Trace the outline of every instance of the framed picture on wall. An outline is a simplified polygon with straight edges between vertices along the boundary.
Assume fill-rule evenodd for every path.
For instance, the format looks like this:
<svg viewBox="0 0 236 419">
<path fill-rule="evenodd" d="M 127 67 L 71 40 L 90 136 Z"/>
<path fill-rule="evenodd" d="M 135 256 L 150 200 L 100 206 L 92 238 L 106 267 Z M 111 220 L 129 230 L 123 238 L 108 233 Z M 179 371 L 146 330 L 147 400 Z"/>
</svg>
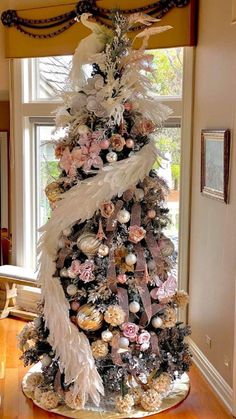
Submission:
<svg viewBox="0 0 236 419">
<path fill-rule="evenodd" d="M 203 195 L 228 203 L 229 197 L 229 174 L 230 152 L 230 129 L 224 130 L 202 130 L 201 137 L 201 191 Z"/>
</svg>

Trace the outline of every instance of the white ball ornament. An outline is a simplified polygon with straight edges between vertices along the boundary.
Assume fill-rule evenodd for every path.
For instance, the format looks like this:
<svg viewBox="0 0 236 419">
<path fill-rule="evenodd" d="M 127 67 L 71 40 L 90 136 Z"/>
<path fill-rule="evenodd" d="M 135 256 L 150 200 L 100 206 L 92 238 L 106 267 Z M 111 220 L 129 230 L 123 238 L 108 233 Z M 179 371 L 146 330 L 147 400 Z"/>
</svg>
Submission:
<svg viewBox="0 0 236 419">
<path fill-rule="evenodd" d="M 72 233 L 72 228 L 70 227 L 67 228 L 63 230 L 63 235 L 67 237 L 71 235 Z"/>
<path fill-rule="evenodd" d="M 121 337 L 119 340 L 119 347 L 124 349 L 127 348 L 128 348 L 129 344 L 129 339 L 125 337 Z"/>
<path fill-rule="evenodd" d="M 67 286 L 66 290 L 68 294 L 68 295 L 73 296 L 77 293 L 78 289 L 76 285 L 72 284 L 71 284 Z"/>
<path fill-rule="evenodd" d="M 120 222 L 118 223 L 124 224 L 129 222 L 130 218 L 130 212 L 124 209 L 122 210 L 120 210 L 117 214 L 117 220 Z"/>
<path fill-rule="evenodd" d="M 68 270 L 66 268 L 62 268 L 60 271 L 60 277 L 67 278 L 68 276 Z"/>
<path fill-rule="evenodd" d="M 135 192 L 135 196 L 138 201 L 141 201 L 144 197 L 144 190 L 140 188 L 137 188 Z"/>
<path fill-rule="evenodd" d="M 51 364 L 52 360 L 52 358 L 48 355 L 45 354 L 41 360 L 42 365 L 43 367 L 47 367 Z"/>
<path fill-rule="evenodd" d="M 129 305 L 129 311 L 134 314 L 136 314 L 140 309 L 140 304 L 136 301 L 132 301 Z"/>
<path fill-rule="evenodd" d="M 106 330 L 102 332 L 101 336 L 103 341 L 106 342 L 110 342 L 112 340 L 113 336 L 112 332 L 108 330 Z"/>
<path fill-rule="evenodd" d="M 135 264 L 137 260 L 137 258 L 135 254 L 131 253 L 130 253 L 125 257 L 125 261 L 128 266 L 131 266 Z"/>
<path fill-rule="evenodd" d="M 108 255 L 109 253 L 109 247 L 107 245 L 103 244 L 102 243 L 98 249 L 98 255 L 102 257 L 104 257 Z"/>
<path fill-rule="evenodd" d="M 106 157 L 106 160 L 110 163 L 116 162 L 118 158 L 117 153 L 113 152 L 109 152 Z"/>
<path fill-rule="evenodd" d="M 153 318 L 152 321 L 152 326 L 157 329 L 158 328 L 162 327 L 163 323 L 163 320 L 159 317 L 157 316 Z"/>
</svg>

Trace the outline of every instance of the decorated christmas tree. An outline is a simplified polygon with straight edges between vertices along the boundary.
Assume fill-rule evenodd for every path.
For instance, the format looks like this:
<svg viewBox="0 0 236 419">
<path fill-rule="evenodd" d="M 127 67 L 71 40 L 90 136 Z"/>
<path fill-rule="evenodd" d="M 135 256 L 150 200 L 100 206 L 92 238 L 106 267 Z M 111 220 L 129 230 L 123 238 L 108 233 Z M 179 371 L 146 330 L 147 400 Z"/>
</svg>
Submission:
<svg viewBox="0 0 236 419">
<path fill-rule="evenodd" d="M 41 362 L 39 371 L 27 375 L 26 385 L 34 400 L 47 409 L 53 409 L 61 405 L 74 409 L 83 409 L 92 404 L 127 414 L 137 409 L 149 412 L 157 411 L 175 382 L 190 366 L 190 355 L 184 337 L 189 334 L 189 328 L 177 322 L 177 310 L 188 303 L 188 295 L 183 291 L 177 291 L 174 245 L 164 232 L 169 222 L 165 200 L 169 188 L 152 168 L 158 157 L 155 135 L 170 112 L 156 97 L 151 54 L 145 52 L 148 36 L 169 28 L 146 28 L 138 36 L 143 39 L 141 48 L 135 51 L 126 33 L 136 24 L 149 25 L 154 19 L 138 14 L 125 18 L 117 12 L 114 17 L 114 31 L 90 21 L 86 13 L 80 20 L 92 29 L 92 34 L 81 42 L 75 53 L 70 81 L 63 95 L 63 106 L 58 109 L 56 123 L 58 129 L 63 128 L 63 136 L 55 145 L 55 154 L 59 160 L 60 176 L 46 187 L 46 193 L 52 208 L 52 216 L 42 229 L 39 245 L 39 275 L 43 296 L 40 316 L 24 328 L 19 338 L 25 365 Z"/>
</svg>

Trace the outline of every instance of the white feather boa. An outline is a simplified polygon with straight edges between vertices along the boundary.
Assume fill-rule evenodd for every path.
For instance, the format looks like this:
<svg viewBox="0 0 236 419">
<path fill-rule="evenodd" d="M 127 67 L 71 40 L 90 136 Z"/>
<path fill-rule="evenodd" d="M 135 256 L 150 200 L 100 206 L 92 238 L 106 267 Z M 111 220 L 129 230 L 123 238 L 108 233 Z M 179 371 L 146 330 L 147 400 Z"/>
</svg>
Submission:
<svg viewBox="0 0 236 419">
<path fill-rule="evenodd" d="M 100 394 L 104 393 L 102 381 L 96 369 L 89 342 L 84 332 L 79 332 L 75 325 L 69 320 L 69 303 L 65 297 L 64 292 L 58 278 L 53 277 L 55 270 L 55 260 L 57 256 L 57 244 L 63 229 L 76 222 L 82 222 L 91 218 L 102 202 L 109 200 L 114 196 L 119 196 L 126 190 L 135 185 L 147 175 L 155 162 L 157 155 L 155 144 L 151 141 L 138 152 L 124 160 L 110 164 L 101 169 L 96 176 L 81 182 L 62 195 L 57 207 L 53 212 L 51 218 L 40 230 L 42 234 L 38 245 L 39 259 L 39 271 L 38 278 L 41 282 L 44 304 L 44 315 L 47 326 L 50 332 L 49 341 L 55 351 L 56 355 L 60 360 L 60 368 L 65 374 L 66 383 L 74 383 L 75 391 L 79 393 L 85 402 L 90 397 L 97 406 L 100 401 Z"/>
</svg>

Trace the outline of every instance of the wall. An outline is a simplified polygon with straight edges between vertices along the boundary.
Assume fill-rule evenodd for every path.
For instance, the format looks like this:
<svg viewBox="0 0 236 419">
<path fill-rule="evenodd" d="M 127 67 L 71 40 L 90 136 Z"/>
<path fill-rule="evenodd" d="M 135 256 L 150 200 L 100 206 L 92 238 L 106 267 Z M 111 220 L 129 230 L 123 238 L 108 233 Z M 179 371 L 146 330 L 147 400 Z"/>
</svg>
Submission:
<svg viewBox="0 0 236 419">
<path fill-rule="evenodd" d="M 190 254 L 190 292 L 191 302 L 189 310 L 189 321 L 192 326 L 192 338 L 200 349 L 228 383 L 232 387 L 233 326 L 234 312 L 234 280 L 236 268 L 236 256 L 235 252 L 236 238 L 236 141 L 234 129 L 236 122 L 236 33 L 236 26 L 231 25 L 232 12 L 230 0 L 223 2 L 219 0 L 200 0 L 199 11 L 199 41 L 196 51 L 194 113 L 192 185 L 191 233 Z M 231 194 L 229 205 L 201 196 L 200 192 L 200 149 L 201 131 L 205 128 L 228 128 L 232 130 Z M 212 348 L 206 345 L 206 334 L 212 339 Z M 230 368 L 224 367 L 224 356 L 230 360 Z"/>
</svg>

